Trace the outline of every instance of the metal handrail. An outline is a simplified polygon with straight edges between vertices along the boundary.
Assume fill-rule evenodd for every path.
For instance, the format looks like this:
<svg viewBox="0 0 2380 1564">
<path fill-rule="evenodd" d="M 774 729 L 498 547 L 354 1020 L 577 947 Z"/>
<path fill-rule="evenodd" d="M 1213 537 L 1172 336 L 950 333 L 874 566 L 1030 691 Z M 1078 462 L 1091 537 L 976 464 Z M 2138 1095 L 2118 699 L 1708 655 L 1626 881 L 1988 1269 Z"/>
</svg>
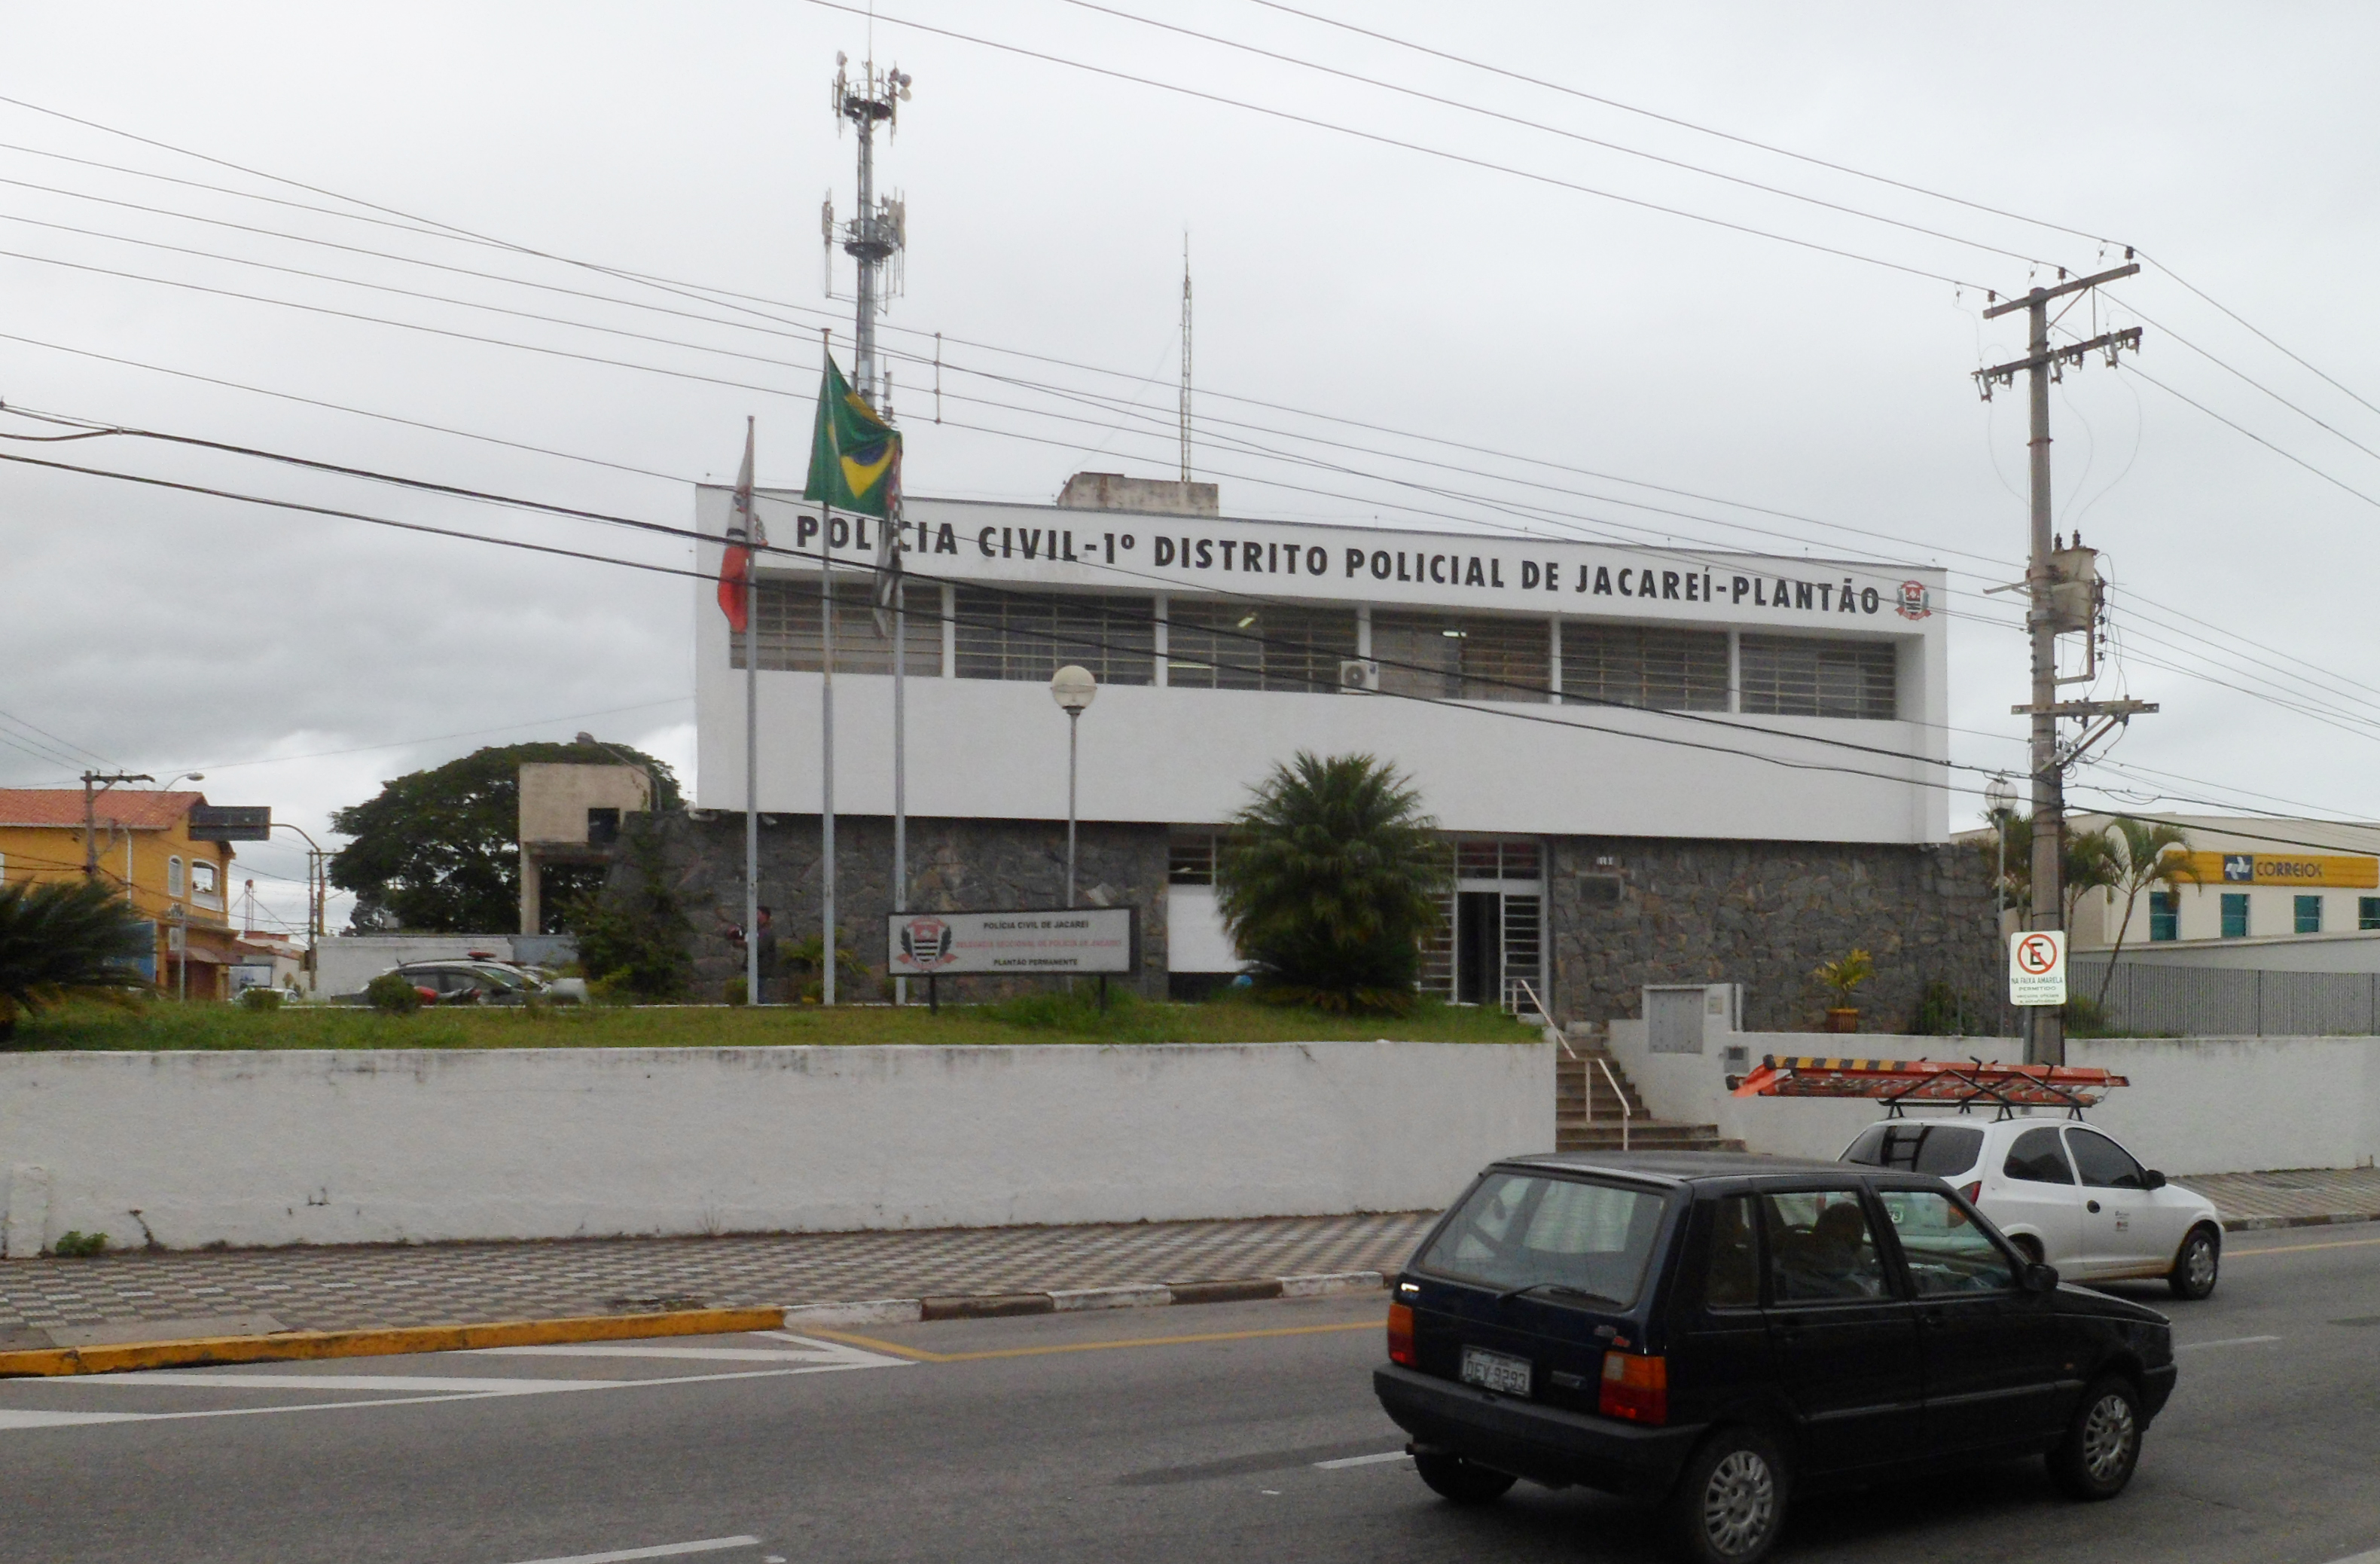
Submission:
<svg viewBox="0 0 2380 1564">
<path fill-rule="evenodd" d="M 1539 1017 L 1548 1040 L 1554 1043 L 1574 1061 L 1581 1057 L 1571 1046 L 1564 1033 L 1556 1024 L 1526 979 L 1510 978 L 1508 982 L 1508 1003 L 1512 989 L 1526 996 L 1530 1006 Z"/>
<path fill-rule="evenodd" d="M 1619 1104 L 1622 1117 L 1622 1141 L 1621 1149 L 1624 1153 L 1630 1149 L 1630 1134 L 1633 1113 L 1626 1095 L 1614 1076 L 1607 1060 L 1599 1056 L 1594 1061 L 1601 1070 Z"/>
</svg>

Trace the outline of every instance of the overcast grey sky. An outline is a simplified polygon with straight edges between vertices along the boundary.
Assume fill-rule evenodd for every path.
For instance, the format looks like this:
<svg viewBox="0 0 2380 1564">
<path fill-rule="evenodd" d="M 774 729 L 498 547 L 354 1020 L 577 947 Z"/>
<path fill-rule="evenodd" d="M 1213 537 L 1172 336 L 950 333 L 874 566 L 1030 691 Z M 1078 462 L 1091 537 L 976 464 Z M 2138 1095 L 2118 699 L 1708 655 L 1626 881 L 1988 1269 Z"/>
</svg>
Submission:
<svg viewBox="0 0 2380 1564">
<path fill-rule="evenodd" d="M 907 289 L 885 321 L 894 349 L 945 357 L 941 425 L 926 366 L 894 361 L 911 492 L 1045 500 L 1078 467 L 1170 474 L 1182 235 L 1194 252 L 1201 420 L 1197 466 L 1235 514 L 1662 538 L 1939 563 L 1953 569 L 1953 753 L 2017 767 L 2025 660 L 2009 596 L 2024 539 L 2022 397 L 1979 402 L 1967 372 L 2022 352 L 2020 321 L 1982 322 L 1980 287 L 2022 289 L 2034 262 L 2088 269 L 2120 259 L 2089 238 L 1899 190 L 1305 20 L 1252 0 L 1117 0 L 1114 7 L 1279 52 L 1274 62 L 1057 0 L 892 0 L 872 50 L 917 79 L 882 174 L 909 202 Z M 758 415 L 763 483 L 799 482 L 823 323 L 848 358 L 848 314 L 821 297 L 819 201 L 852 210 L 852 146 L 827 106 L 835 53 L 869 54 L 866 18 L 812 4 L 456 6 L 7 6 L 0 94 L 165 145 L 0 104 L 0 400 L 26 407 L 684 525 L 693 482 L 732 474 L 746 414 Z M 2148 324 L 2138 363 L 2073 374 L 2055 393 L 2059 522 L 2108 551 L 2118 662 L 2102 686 L 2163 703 L 2083 778 L 2082 799 L 2224 800 L 2367 818 L 2380 690 L 2368 609 L 2380 424 L 2380 324 L 2368 290 L 2375 189 L 2374 13 L 2363 6 L 1727 5 L 1425 5 L 1297 0 L 1298 6 L 1590 93 L 2143 249 L 2154 263 L 2098 303 L 2097 324 Z M 593 730 L 691 765 L 690 581 L 13 465 L 0 475 L 0 784 L 59 784 L 94 760 L 157 775 L 201 768 L 216 802 L 265 804 L 311 829 L 391 776 L 492 743 Z M 110 438 L 1 451 L 686 566 L 671 543 L 148 441 Z M 747 312 L 490 246 L 405 231 L 358 202 L 547 252 L 778 301 Z M 1305 125 L 915 30 L 922 22 L 1322 122 Z M 1949 242 L 1586 143 L 1588 136 L 1980 242 Z M 302 857 L 283 845 L 242 850 L 269 903 L 294 917 Z M 1858 253 L 1854 260 L 1618 202 L 1618 195 Z M 2175 281 L 2178 274 L 2353 392 L 2328 384 Z M 1559 468 L 1430 446 L 1326 417 L 1468 443 Z M 1438 105 L 1318 72 L 1319 65 L 1453 99 Z M 2173 394 L 2202 402 L 2315 470 L 2229 429 Z M 1666 496 L 1627 479 L 1764 509 Z"/>
</svg>

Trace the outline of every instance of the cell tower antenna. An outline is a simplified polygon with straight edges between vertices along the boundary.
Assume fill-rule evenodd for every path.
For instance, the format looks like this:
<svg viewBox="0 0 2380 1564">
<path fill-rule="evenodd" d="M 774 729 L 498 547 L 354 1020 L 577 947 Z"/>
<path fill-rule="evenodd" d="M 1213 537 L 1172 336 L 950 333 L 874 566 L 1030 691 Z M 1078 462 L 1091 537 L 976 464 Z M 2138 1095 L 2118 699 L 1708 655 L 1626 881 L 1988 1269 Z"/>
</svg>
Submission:
<svg viewBox="0 0 2380 1564">
<path fill-rule="evenodd" d="M 872 134 L 880 122 L 896 133 L 898 104 L 910 99 L 912 78 L 895 67 L 880 71 L 868 59 L 856 81 L 847 75 L 847 57 L 838 53 L 832 101 L 838 122 L 847 119 L 856 127 L 858 141 L 856 214 L 839 226 L 834 223 L 831 200 L 821 215 L 829 247 L 829 294 L 832 298 L 832 248 L 840 237 L 840 247 L 856 262 L 857 276 L 852 385 L 871 408 L 880 407 L 884 390 L 876 344 L 876 321 L 890 297 L 903 291 L 902 258 L 905 246 L 905 202 L 897 196 L 880 200 L 876 196 Z"/>
<path fill-rule="evenodd" d="M 1184 275 L 1182 299 L 1182 341 L 1179 404 L 1180 435 L 1180 478 L 1184 484 L 1192 481 L 1191 454 L 1193 341 L 1192 285 L 1189 256 L 1189 238 L 1185 229 L 1184 247 Z"/>
</svg>

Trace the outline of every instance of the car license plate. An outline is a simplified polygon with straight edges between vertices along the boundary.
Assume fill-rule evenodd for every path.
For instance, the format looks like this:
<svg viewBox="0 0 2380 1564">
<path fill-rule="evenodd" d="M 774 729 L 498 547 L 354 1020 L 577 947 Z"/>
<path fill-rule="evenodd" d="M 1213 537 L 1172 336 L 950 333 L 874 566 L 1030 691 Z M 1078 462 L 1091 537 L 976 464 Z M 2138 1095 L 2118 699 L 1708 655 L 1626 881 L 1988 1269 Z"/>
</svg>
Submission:
<svg viewBox="0 0 2380 1564">
<path fill-rule="evenodd" d="M 1526 1397 L 1530 1392 L 1532 1367 L 1528 1361 L 1475 1348 L 1465 1348 L 1462 1356 L 1461 1375 L 1463 1382 L 1493 1391 Z"/>
</svg>

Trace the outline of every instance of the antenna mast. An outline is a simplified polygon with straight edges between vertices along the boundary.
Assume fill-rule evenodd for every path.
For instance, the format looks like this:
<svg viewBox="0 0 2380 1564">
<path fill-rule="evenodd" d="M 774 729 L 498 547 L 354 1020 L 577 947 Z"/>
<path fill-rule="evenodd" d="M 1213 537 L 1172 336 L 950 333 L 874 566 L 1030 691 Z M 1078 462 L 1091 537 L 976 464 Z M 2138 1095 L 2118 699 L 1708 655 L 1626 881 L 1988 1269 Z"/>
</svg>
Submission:
<svg viewBox="0 0 2380 1564">
<path fill-rule="evenodd" d="M 903 290 L 901 256 L 905 245 L 905 202 L 900 198 L 876 199 L 872 133 L 880 121 L 897 133 L 897 104 L 911 98 L 911 78 L 895 67 L 880 72 L 869 59 L 856 83 L 846 74 L 847 57 L 839 52 L 832 101 L 838 120 L 849 119 L 857 130 L 857 214 L 838 228 L 834 221 L 831 196 L 822 213 L 822 227 L 827 249 L 829 298 L 832 294 L 832 252 L 836 243 L 857 263 L 853 387 L 871 408 L 880 408 L 885 388 L 877 353 L 875 322 L 889 297 Z M 888 287 L 884 271 L 889 262 L 892 268 Z"/>
<path fill-rule="evenodd" d="M 1180 436 L 1180 480 L 1185 483 L 1191 482 L 1192 310 L 1192 293 L 1188 238 L 1185 230 L 1184 250 L 1184 266 L 1182 300 L 1182 342 L 1179 403 Z"/>
</svg>

